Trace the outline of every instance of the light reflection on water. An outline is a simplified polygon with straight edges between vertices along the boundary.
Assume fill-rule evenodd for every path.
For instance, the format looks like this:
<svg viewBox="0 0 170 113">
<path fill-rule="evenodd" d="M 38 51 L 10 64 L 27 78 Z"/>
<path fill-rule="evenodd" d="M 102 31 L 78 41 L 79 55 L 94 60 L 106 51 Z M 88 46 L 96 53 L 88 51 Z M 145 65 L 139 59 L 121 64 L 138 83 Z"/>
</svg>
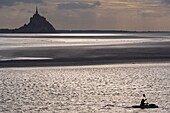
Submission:
<svg viewBox="0 0 170 113">
<path fill-rule="evenodd" d="M 52 58 L 38 57 L 23 57 L 9 58 L 1 58 L 0 56 L 0 61 L 6 61 L 17 60 L 15 61 L 19 60 L 17 61 L 26 60 L 51 60 Z"/>
<path fill-rule="evenodd" d="M 10 69 L 0 69 L 0 92 L 1 96 L 0 105 L 0 112 L 55 112 L 66 113 L 64 112 L 73 113 L 83 112 L 88 113 L 92 112 L 101 113 L 165 113 L 169 113 L 170 109 L 170 92 L 169 94 L 170 86 L 170 64 L 153 64 L 155 65 L 145 64 L 124 65 L 96 66 L 78 67 L 54 68 L 40 68 L 32 69 L 34 68 Z M 161 107 L 157 109 L 143 109 L 145 110 L 128 108 L 130 106 L 139 104 L 143 93 L 145 93 L 150 103 L 155 103 Z M 104 107 L 107 105 L 113 105 L 111 106 Z"/>
<path fill-rule="evenodd" d="M 58 37 L 76 37 L 74 38 L 81 37 L 85 37 L 85 38 L 89 37 L 93 38 L 91 37 L 101 37 L 99 38 L 106 37 L 104 38 L 109 37 L 115 38 L 117 37 L 121 38 L 122 37 L 154 37 L 152 38 L 161 37 L 168 38 L 170 37 L 170 33 L 52 33 L 48 34 L 48 33 L 43 34 L 41 33 L 42 34 L 36 33 L 37 34 L 31 33 L 18 33 L 20 34 L 16 33 L 0 33 L 0 37 L 41 37 L 41 38 L 45 37 L 49 37 L 53 38 Z"/>
<path fill-rule="evenodd" d="M 22 36 L 36 36 L 34 37 L 39 36 L 54 36 L 52 37 L 59 36 L 125 36 L 128 34 L 96 34 L 92 33 L 94 34 L 80 33 L 72 33 L 68 34 L 67 32 L 67 34 L 63 33 L 58 33 L 60 34 L 0 34 L 0 36 L 12 36 L 10 37 L 15 36 L 13 37 Z"/>
</svg>

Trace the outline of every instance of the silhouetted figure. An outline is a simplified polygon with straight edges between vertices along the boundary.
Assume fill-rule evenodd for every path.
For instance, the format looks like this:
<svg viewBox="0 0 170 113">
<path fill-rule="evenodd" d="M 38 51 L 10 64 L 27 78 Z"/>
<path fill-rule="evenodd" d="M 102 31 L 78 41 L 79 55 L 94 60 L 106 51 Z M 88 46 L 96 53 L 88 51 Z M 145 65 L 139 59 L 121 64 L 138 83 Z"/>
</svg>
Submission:
<svg viewBox="0 0 170 113">
<path fill-rule="evenodd" d="M 158 106 L 154 104 L 152 104 L 146 103 L 146 99 L 147 101 L 145 94 L 143 94 L 143 98 L 144 97 L 141 101 L 140 105 L 132 106 L 132 108 L 139 108 L 143 109 L 148 108 L 158 108 Z"/>
<path fill-rule="evenodd" d="M 146 105 L 145 102 L 147 100 L 143 99 L 142 98 L 140 106 L 142 106 Z"/>
<path fill-rule="evenodd" d="M 144 102 L 147 100 L 145 94 L 143 94 L 143 98 L 144 97 L 141 101 L 141 102 L 140 106 L 144 106 L 148 104 Z"/>
</svg>

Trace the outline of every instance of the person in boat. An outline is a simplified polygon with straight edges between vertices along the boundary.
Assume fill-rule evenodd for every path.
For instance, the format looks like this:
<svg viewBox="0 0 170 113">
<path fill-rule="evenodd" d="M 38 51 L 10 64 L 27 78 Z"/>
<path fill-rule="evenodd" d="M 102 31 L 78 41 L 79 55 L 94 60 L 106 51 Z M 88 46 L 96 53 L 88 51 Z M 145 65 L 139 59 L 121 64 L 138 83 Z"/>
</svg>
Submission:
<svg viewBox="0 0 170 113">
<path fill-rule="evenodd" d="M 140 106 L 144 106 L 148 104 L 144 102 L 148 99 L 142 99 L 141 102 Z"/>
<path fill-rule="evenodd" d="M 154 104 L 150 104 L 146 102 L 147 100 L 145 94 L 143 94 L 143 98 L 144 97 L 141 101 L 140 105 L 134 106 L 131 107 L 134 108 L 142 108 L 140 109 L 149 108 L 158 108 L 158 106 Z"/>
<path fill-rule="evenodd" d="M 143 94 L 143 98 L 144 97 L 141 101 L 140 106 L 144 106 L 148 104 L 149 103 L 145 103 L 147 99 L 146 98 L 145 94 Z"/>
</svg>

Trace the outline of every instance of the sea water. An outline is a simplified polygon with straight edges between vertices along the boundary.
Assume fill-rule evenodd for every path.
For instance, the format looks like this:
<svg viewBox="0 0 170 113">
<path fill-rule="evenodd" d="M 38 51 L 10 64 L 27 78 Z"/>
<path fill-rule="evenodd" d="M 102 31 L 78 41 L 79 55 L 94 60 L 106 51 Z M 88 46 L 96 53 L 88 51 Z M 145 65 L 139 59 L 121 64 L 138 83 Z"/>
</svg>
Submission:
<svg viewBox="0 0 170 113">
<path fill-rule="evenodd" d="M 155 63 L 153 64 L 138 64 L 106 65 L 98 66 L 100 65 L 92 66 L 54 67 L 34 68 L 10 68 L 0 69 L 0 112 L 6 113 L 10 112 L 17 113 L 22 112 L 27 113 L 31 112 L 52 113 L 94 113 L 169 113 L 170 111 L 170 72 L 170 63 Z M 159 108 L 151 109 L 146 109 L 130 108 L 134 105 L 139 105 L 142 98 L 142 94 L 145 94 L 148 102 L 155 104 L 159 106 Z"/>
<path fill-rule="evenodd" d="M 28 53 L 31 52 L 27 50 L 37 50 L 37 52 L 40 48 L 49 49 L 55 48 L 57 50 L 58 48 L 61 49 L 69 49 L 74 48 L 72 49 L 75 53 L 77 49 L 90 51 L 90 49 L 98 49 L 102 48 L 104 51 L 104 48 L 108 49 L 109 48 L 140 48 L 138 47 L 143 48 L 150 47 L 148 48 L 161 47 L 170 47 L 169 45 L 170 41 L 170 34 L 168 33 L 119 33 L 113 34 L 115 33 L 105 34 L 91 34 L 82 34 L 84 33 L 78 34 L 72 34 L 74 33 L 69 34 L 63 33 L 58 34 L 0 34 L 0 61 L 13 60 L 33 60 L 52 59 L 57 57 L 53 55 L 55 54 L 51 54 L 41 55 L 42 54 L 36 55 L 36 56 L 30 53 L 29 55 L 22 54 L 22 52 Z M 82 56 L 80 55 L 78 54 L 78 56 Z"/>
<path fill-rule="evenodd" d="M 0 112 L 5 113 L 23 113 L 37 112 L 46 113 L 87 113 L 170 113 L 170 63 L 161 62 L 155 63 L 150 62 L 148 63 L 142 63 L 132 64 L 132 63 L 104 65 L 78 66 L 74 66 L 64 67 L 60 66 L 56 67 L 24 67 L 16 68 L 18 67 L 9 68 L 5 67 L 0 69 Z M 66 36 L 64 33 L 63 36 L 56 36 L 59 34 L 44 34 L 46 35 L 38 34 L 0 34 L 0 61 L 17 60 L 33 60 L 52 59 L 54 56 L 48 54 L 44 57 L 40 55 L 39 57 L 25 56 L 24 57 L 22 52 L 35 49 L 36 48 L 42 48 L 46 49 L 50 47 L 54 49 L 61 48 L 72 48 L 72 47 L 81 49 L 90 48 L 143 48 L 147 47 L 150 48 L 161 47 L 165 48 L 169 47 L 170 40 L 168 32 L 163 34 L 107 34 L 110 36 L 105 36 L 105 34 L 99 34 L 99 36 L 81 36 L 82 34 L 78 36 Z M 147 102 L 160 106 L 156 109 L 135 109 L 130 107 L 134 105 L 139 105 L 143 94 L 146 94 Z"/>
</svg>

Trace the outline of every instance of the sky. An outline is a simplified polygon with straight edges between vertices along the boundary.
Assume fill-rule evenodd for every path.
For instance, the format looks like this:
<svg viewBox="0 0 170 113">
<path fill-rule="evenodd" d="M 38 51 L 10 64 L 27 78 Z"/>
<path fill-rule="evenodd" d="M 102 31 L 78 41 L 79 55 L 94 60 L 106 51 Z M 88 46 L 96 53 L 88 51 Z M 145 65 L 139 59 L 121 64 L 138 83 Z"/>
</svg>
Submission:
<svg viewBox="0 0 170 113">
<path fill-rule="evenodd" d="M 30 17 L 35 13 L 35 8 L 37 4 L 40 14 L 47 18 L 48 21 L 58 30 L 64 30 L 79 29 L 83 30 L 87 29 L 109 30 L 118 30 L 153 31 L 170 31 L 170 0 L 0 0 L 0 28 L 17 28 L 29 22 Z"/>
</svg>

